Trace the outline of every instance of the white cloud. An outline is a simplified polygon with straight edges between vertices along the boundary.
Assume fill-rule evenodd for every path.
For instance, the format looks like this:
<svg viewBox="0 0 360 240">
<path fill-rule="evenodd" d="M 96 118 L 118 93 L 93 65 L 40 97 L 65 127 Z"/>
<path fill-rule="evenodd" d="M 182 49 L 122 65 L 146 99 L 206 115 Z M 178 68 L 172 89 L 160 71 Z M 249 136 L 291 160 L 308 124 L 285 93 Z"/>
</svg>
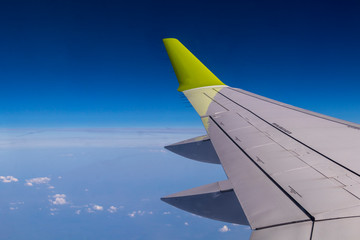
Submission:
<svg viewBox="0 0 360 240">
<path fill-rule="evenodd" d="M 168 215 L 172 213 L 168 211 L 167 212 L 163 212 L 164 215 Z"/>
<path fill-rule="evenodd" d="M 19 208 L 17 207 L 9 207 L 10 210 L 17 210 Z"/>
<path fill-rule="evenodd" d="M 49 189 L 54 189 L 55 187 L 50 185 L 48 188 Z"/>
<path fill-rule="evenodd" d="M 134 212 L 128 214 L 129 217 L 134 218 L 136 214 L 136 211 L 132 211 Z"/>
<path fill-rule="evenodd" d="M 230 231 L 230 227 L 229 229 L 225 224 L 223 227 L 219 229 L 219 233 L 220 232 L 224 233 Z"/>
<path fill-rule="evenodd" d="M 12 176 L 0 176 L 0 181 L 4 183 L 17 182 L 18 182 L 18 179 Z"/>
<path fill-rule="evenodd" d="M 66 195 L 64 194 L 56 194 L 52 196 L 53 198 L 53 200 L 50 200 L 52 204 L 57 205 L 63 205 L 69 203 L 66 200 Z"/>
<path fill-rule="evenodd" d="M 114 213 L 117 212 L 117 207 L 113 206 L 111 206 L 106 210 L 109 211 L 110 213 Z"/>
<path fill-rule="evenodd" d="M 134 218 L 137 214 L 138 216 L 142 216 L 147 212 L 145 211 L 139 210 L 137 211 L 133 211 L 133 212 L 128 214 L 129 217 Z M 151 213 L 153 212 L 149 213 L 149 214 L 153 214 Z"/>
<path fill-rule="evenodd" d="M 97 211 L 102 211 L 103 209 L 103 207 L 99 205 L 93 205 L 93 209 Z"/>
<path fill-rule="evenodd" d="M 47 177 L 36 177 L 38 178 L 34 178 L 25 180 L 26 181 L 25 185 L 28 186 L 33 186 L 35 184 L 45 184 L 49 183 L 49 182 L 51 179 Z"/>
<path fill-rule="evenodd" d="M 189 226 L 189 223 L 187 222 L 184 223 L 185 226 Z"/>
<path fill-rule="evenodd" d="M 136 216 L 143 216 L 147 214 L 149 215 L 153 215 L 153 211 L 138 210 L 127 214 L 129 217 L 134 218 Z M 118 210 L 119 209 L 123 209 L 124 207 L 125 206 L 120 206 L 116 209 Z M 167 213 L 170 214 L 170 213 L 171 212 Z"/>
<path fill-rule="evenodd" d="M 79 210 L 75 211 L 75 214 L 79 215 L 81 211 L 82 210 Z"/>
</svg>

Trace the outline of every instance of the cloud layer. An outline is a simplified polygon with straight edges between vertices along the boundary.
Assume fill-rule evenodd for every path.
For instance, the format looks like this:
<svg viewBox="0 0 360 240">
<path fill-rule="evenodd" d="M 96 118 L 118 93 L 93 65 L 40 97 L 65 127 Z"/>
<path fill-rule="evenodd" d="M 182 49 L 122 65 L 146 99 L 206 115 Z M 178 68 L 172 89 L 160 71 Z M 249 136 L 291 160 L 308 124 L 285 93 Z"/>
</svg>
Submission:
<svg viewBox="0 0 360 240">
<path fill-rule="evenodd" d="M 224 225 L 223 227 L 219 229 L 219 232 L 226 233 L 224 232 L 229 232 L 230 230 L 230 228 L 228 226 Z"/>
<path fill-rule="evenodd" d="M 52 196 L 52 200 L 50 200 L 53 205 L 63 205 L 68 203 L 66 199 L 66 195 L 64 194 L 56 194 Z"/>
<path fill-rule="evenodd" d="M 49 183 L 51 179 L 47 177 L 36 177 L 38 178 L 34 178 L 25 180 L 26 181 L 25 185 L 28 186 L 33 186 L 35 184 L 45 184 Z"/>
<path fill-rule="evenodd" d="M 205 134 L 204 129 L 182 128 L 167 129 L 161 128 L 112 128 L 104 129 L 100 128 L 94 129 L 74 129 L 70 128 L 61 130 L 53 129 L 29 129 L 13 131 L 9 131 L 5 129 L 0 129 L 1 134 L 0 135 L 0 148 L 20 148 L 69 147 L 161 147 L 165 145 L 192 137 Z M 66 157 L 74 157 L 71 153 L 66 155 Z M 155 151 L 164 151 L 163 149 L 157 150 Z"/>
<path fill-rule="evenodd" d="M 4 183 L 18 182 L 18 179 L 12 176 L 0 176 L 0 181 Z"/>
</svg>

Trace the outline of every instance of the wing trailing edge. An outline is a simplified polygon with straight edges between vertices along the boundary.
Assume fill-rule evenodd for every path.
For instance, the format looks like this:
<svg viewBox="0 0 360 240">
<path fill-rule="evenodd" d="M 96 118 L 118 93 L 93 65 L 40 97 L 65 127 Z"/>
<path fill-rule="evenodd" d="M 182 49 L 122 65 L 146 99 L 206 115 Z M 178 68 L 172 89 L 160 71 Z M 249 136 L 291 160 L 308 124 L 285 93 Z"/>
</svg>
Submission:
<svg viewBox="0 0 360 240">
<path fill-rule="evenodd" d="M 172 152 L 187 158 L 198 161 L 207 163 L 220 164 L 220 161 L 212 144 L 210 138 L 207 135 L 193 138 L 183 141 L 166 146 L 164 147 L 167 149 Z"/>
<path fill-rule="evenodd" d="M 225 181 L 217 182 L 180 192 L 161 198 L 161 200 L 176 207 L 194 214 L 212 219 L 244 225 L 249 225 L 248 221 L 242 208 L 232 188 L 231 182 L 227 180 Z"/>
</svg>

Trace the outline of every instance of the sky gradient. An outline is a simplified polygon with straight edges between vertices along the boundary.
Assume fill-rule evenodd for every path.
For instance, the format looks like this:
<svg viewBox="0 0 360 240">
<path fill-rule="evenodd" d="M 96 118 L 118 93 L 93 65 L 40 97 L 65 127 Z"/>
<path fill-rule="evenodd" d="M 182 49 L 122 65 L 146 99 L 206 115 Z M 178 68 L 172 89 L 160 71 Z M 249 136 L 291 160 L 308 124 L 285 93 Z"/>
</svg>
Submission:
<svg viewBox="0 0 360 240">
<path fill-rule="evenodd" d="M 176 37 L 191 51 L 224 83 L 280 101 L 300 107 L 354 122 L 360 122 L 360 46 L 360 2 L 355 0 L 331 1 L 259 1 L 255 0 L 227 1 L 202 0 L 196 1 L 103 1 L 53 0 L 34 1 L 2 0 L 0 4 L 0 192 L 0 239 L 180 239 L 249 239 L 250 228 L 201 218 L 175 208 L 160 201 L 160 197 L 194 187 L 227 179 L 221 167 L 188 160 L 164 150 L 162 146 L 206 133 L 200 119 L 181 93 L 177 92 L 178 83 L 162 42 L 163 38 Z"/>
<path fill-rule="evenodd" d="M 360 3 L 356 1 L 288 1 L 186 1 L 177 2 L 155 1 L 2 1 L 0 11 L 0 83 L 0 127 L 141 127 L 162 126 L 201 127 L 200 121 L 181 95 L 176 91 L 178 84 L 162 43 L 162 38 L 171 37 L 177 38 L 226 84 L 253 92 L 294 105 L 355 122 L 360 120 L 359 82 L 360 50 Z"/>
</svg>

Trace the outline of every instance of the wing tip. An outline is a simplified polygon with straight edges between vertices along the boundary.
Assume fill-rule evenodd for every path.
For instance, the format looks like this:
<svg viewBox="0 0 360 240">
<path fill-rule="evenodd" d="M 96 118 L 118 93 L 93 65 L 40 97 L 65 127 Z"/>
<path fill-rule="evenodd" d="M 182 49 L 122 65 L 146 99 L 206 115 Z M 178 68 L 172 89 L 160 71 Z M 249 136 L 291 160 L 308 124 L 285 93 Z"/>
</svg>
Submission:
<svg viewBox="0 0 360 240">
<path fill-rule="evenodd" d="M 204 65 L 177 39 L 175 38 L 164 38 L 163 42 L 173 67 L 179 83 L 178 91 L 182 92 L 188 90 L 196 88 L 209 86 L 220 85 L 226 85 L 221 81 Z"/>
<path fill-rule="evenodd" d="M 163 42 L 165 43 L 168 42 L 175 41 L 179 42 L 179 40 L 175 38 L 163 38 Z"/>
</svg>

